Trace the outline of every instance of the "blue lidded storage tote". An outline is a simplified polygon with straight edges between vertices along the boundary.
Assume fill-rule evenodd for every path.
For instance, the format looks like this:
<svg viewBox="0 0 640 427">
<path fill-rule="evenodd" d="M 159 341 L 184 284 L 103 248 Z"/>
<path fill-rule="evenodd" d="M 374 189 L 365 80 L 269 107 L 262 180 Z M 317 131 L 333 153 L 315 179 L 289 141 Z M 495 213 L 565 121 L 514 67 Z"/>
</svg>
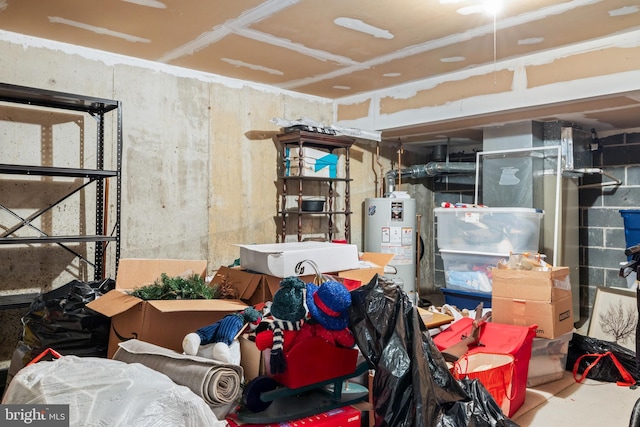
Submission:
<svg viewBox="0 0 640 427">
<path fill-rule="evenodd" d="M 623 219 L 624 224 L 625 238 L 626 248 L 640 244 L 640 210 L 636 209 L 631 209 L 627 210 L 621 210 L 619 211 Z M 629 255 L 628 260 L 632 259 Z"/>
</svg>

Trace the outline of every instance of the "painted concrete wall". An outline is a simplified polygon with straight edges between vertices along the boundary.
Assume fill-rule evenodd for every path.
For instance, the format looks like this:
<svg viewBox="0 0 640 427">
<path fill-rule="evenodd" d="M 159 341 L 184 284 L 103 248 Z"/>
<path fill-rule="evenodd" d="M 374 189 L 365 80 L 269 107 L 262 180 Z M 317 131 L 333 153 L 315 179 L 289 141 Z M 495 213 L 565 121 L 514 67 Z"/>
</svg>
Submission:
<svg viewBox="0 0 640 427">
<path fill-rule="evenodd" d="M 0 82 L 118 100 L 122 101 L 123 129 L 122 195 L 122 235 L 121 258 L 163 258 L 208 259 L 209 275 L 220 266 L 232 264 L 239 257 L 238 243 L 272 243 L 276 241 L 278 196 L 277 175 L 278 150 L 272 137 L 280 130 L 269 119 L 276 117 L 293 119 L 305 117 L 331 124 L 333 108 L 331 101 L 168 67 L 159 68 L 152 64 L 64 45 L 24 38 L 16 40 L 0 39 Z M 93 280 L 92 272 L 60 246 L 49 245 L 38 248 L 5 245 L 0 266 L 0 293 L 12 293 L 27 289 L 37 291 L 51 289 L 74 279 Z M 28 145 L 23 139 L 22 127 L 10 124 L 0 129 L 1 163 L 36 164 L 45 157 L 40 144 L 46 140 L 56 158 L 75 168 L 78 160 L 89 167 L 95 160 L 95 125 L 90 118 L 84 118 L 82 131 L 77 125 L 55 126 L 52 140 L 41 137 L 40 128 L 30 129 Z M 361 205 L 365 197 L 375 197 L 378 165 L 374 158 L 376 146 L 373 142 L 357 143 L 351 152 L 352 242 L 362 246 Z M 1 323 L 13 326 L 2 333 L 0 359 L 8 358 L 21 331 L 20 319 L 23 309 L 0 312 Z M 115 168 L 114 117 L 107 120 L 106 169 Z M 80 223 L 92 229 L 92 212 L 85 212 L 61 225 L 56 231 L 75 233 Z M 1 181 L 0 195 L 5 198 L 10 190 L 27 191 L 30 184 Z M 393 151 L 382 150 L 381 165 L 388 171 Z M 115 183 L 110 188 L 110 215 L 114 216 L 115 196 Z M 92 205 L 92 190 L 87 189 L 82 196 L 88 207 Z M 92 248 L 85 247 L 80 252 L 92 260 Z M 80 155 L 77 138 L 81 132 L 84 150 Z M 58 210 L 51 213 L 53 222 L 62 221 Z M 108 276 L 115 277 L 112 264 Z M 71 209 L 66 203 L 60 210 Z"/>
<path fill-rule="evenodd" d="M 265 243 L 275 241 L 277 206 L 277 149 L 272 137 L 279 129 L 268 121 L 274 117 L 298 118 L 306 116 L 329 124 L 333 108 L 329 101 L 233 81 L 219 81 L 204 75 L 190 75 L 179 69 L 156 69 L 145 63 L 133 63 L 126 59 L 84 51 L 77 53 L 43 47 L 29 46 L 3 41 L 0 47 L 3 53 L 0 80 L 8 83 L 121 100 L 123 117 L 122 257 L 185 258 L 208 258 L 211 268 L 232 263 L 239 253 L 234 243 Z M 372 148 L 354 149 L 351 173 L 357 178 L 371 168 Z M 3 151 L 7 163 L 20 163 L 21 148 Z M 364 184 L 354 184 L 353 197 L 366 193 Z M 76 150 L 77 142 L 69 142 L 55 150 Z M 112 151 L 114 136 L 110 133 L 106 152 Z M 255 138 L 256 131 L 264 131 L 266 138 Z M 89 136 L 91 122 L 85 132 Z"/>
</svg>

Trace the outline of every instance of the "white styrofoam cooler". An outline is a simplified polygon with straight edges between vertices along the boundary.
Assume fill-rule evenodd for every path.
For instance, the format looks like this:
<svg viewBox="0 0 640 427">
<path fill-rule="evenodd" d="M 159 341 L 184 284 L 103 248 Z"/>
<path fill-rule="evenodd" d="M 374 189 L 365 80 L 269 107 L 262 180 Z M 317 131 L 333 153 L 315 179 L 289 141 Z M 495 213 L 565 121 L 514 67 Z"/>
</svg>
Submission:
<svg viewBox="0 0 640 427">
<path fill-rule="evenodd" d="M 530 208 L 499 207 L 501 208 L 435 208 L 434 212 L 437 219 L 437 242 L 439 249 L 489 253 L 508 253 L 539 252 L 540 223 L 544 214 L 541 210 Z"/>
<path fill-rule="evenodd" d="M 310 242 L 292 242 L 272 244 L 240 245 L 240 261 L 241 267 L 249 270 L 282 278 L 293 276 L 314 274 L 313 266 L 304 263 L 304 272 L 296 273 L 296 265 L 302 261 L 309 260 L 314 261 L 321 273 L 327 273 L 360 268 L 358 249 L 356 245 L 337 243 L 308 241 Z"/>
</svg>

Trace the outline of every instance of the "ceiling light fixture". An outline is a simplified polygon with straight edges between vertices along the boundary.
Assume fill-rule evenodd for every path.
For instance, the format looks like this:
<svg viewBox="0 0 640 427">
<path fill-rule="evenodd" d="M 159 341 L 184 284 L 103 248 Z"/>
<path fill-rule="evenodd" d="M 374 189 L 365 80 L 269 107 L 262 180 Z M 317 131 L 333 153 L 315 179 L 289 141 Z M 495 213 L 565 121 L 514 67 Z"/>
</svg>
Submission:
<svg viewBox="0 0 640 427">
<path fill-rule="evenodd" d="M 484 0 L 483 7 L 484 12 L 492 16 L 496 16 L 502 9 L 503 5 L 502 0 Z"/>
<path fill-rule="evenodd" d="M 491 16 L 495 16 L 502 10 L 503 4 L 503 0 L 485 0 L 479 4 L 472 5 L 463 7 L 457 10 L 457 13 L 464 15 L 470 15 L 474 14 L 483 13 L 487 14 Z"/>
<path fill-rule="evenodd" d="M 380 38 L 391 39 L 395 36 L 387 30 L 386 30 L 367 24 L 360 20 L 351 18 L 339 17 L 334 20 L 335 24 L 342 27 L 360 32 L 370 35 L 376 38 Z"/>
</svg>

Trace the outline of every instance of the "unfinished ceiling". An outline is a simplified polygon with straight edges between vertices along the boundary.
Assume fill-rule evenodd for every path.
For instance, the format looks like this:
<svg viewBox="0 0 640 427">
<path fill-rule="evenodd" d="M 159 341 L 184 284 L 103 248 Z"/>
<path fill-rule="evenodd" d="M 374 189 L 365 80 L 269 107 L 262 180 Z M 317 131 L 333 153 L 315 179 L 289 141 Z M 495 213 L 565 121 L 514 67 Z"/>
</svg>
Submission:
<svg viewBox="0 0 640 427">
<path fill-rule="evenodd" d="M 316 96 L 338 99 L 488 65 L 511 58 L 517 58 L 606 37 L 636 31 L 640 28 L 640 2 L 636 0 L 506 0 L 497 15 L 487 14 L 482 0 L 252 0 L 234 1 L 212 0 L 0 0 L 0 29 L 21 34 L 68 43 L 273 86 Z M 584 119 L 589 123 L 602 123 L 604 129 L 640 127 L 640 94 L 629 93 L 586 101 L 511 111 L 508 116 L 466 118 L 461 120 L 412 126 L 385 131 L 382 136 L 389 140 L 403 138 L 415 142 L 446 136 L 450 138 L 477 138 L 482 126 L 499 121 L 539 119 Z"/>
</svg>

